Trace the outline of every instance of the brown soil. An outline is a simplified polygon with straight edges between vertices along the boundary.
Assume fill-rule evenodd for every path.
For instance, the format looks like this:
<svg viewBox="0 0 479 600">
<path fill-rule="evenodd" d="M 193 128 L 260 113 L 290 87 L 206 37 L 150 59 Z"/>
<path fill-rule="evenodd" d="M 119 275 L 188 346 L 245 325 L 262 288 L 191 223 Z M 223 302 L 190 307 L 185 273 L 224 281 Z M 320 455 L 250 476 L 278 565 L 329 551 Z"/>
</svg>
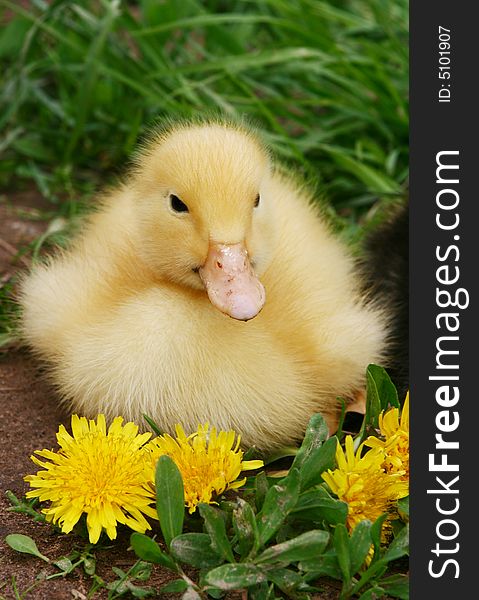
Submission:
<svg viewBox="0 0 479 600">
<path fill-rule="evenodd" d="M 53 389 L 49 385 L 39 367 L 24 348 L 11 347 L 0 351 L 0 599 L 23 598 L 41 600 L 57 600 L 108 599 L 108 593 L 104 588 L 89 595 L 94 580 L 79 568 L 65 577 L 46 580 L 45 577 L 59 571 L 55 567 L 29 555 L 15 552 L 3 541 L 8 534 L 21 533 L 32 537 L 43 554 L 53 560 L 69 555 L 74 548 L 85 548 L 85 539 L 73 534 L 66 535 L 57 533 L 48 525 L 35 521 L 29 516 L 12 512 L 10 503 L 5 495 L 7 489 L 21 499 L 28 488 L 22 477 L 37 470 L 29 457 L 35 449 L 56 448 L 55 434 L 60 423 L 69 424 L 69 415 L 64 412 Z M 48 223 L 39 219 L 41 210 L 49 207 L 34 193 L 26 193 L 0 198 L 0 286 L 8 282 L 15 273 L 28 267 L 28 253 L 21 258 L 16 257 L 16 250 L 23 247 L 41 234 L 46 228 Z M 116 579 L 111 567 L 119 567 L 126 572 L 135 562 L 135 555 L 128 548 L 129 530 L 119 528 L 119 538 L 106 547 L 94 550 L 97 561 L 96 572 L 107 583 Z M 175 578 L 169 571 L 155 566 L 148 582 L 136 584 L 151 586 L 157 590 L 165 583 Z M 325 590 L 316 596 L 317 600 L 336 600 L 339 595 L 339 583 L 326 581 L 321 585 Z M 180 597 L 176 594 L 159 594 L 155 597 Z M 241 598 L 240 594 L 228 594 L 227 599 Z"/>
</svg>

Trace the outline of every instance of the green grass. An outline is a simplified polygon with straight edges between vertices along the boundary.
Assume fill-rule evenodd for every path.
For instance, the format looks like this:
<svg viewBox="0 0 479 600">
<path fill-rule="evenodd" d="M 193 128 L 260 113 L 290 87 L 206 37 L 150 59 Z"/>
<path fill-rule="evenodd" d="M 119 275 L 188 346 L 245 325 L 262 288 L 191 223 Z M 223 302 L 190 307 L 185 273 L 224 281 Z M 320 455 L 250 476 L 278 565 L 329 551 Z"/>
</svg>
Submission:
<svg viewBox="0 0 479 600">
<path fill-rule="evenodd" d="M 402 192 L 407 179 L 408 147 L 408 1 L 387 3 L 382 0 L 297 0 L 209 0 L 119 2 L 112 0 L 55 1 L 31 0 L 32 8 L 26 11 L 15 2 L 0 0 L 10 21 L 0 34 L 0 65 L 3 75 L 0 103 L 0 149 L 3 153 L 0 182 L 8 186 L 33 181 L 44 195 L 55 201 L 71 199 L 84 182 L 103 181 L 119 170 L 144 132 L 160 117 L 190 116 L 216 110 L 235 116 L 246 115 L 259 127 L 277 154 L 315 182 L 337 211 L 351 213 L 354 221 L 379 198 L 390 200 Z"/>
</svg>

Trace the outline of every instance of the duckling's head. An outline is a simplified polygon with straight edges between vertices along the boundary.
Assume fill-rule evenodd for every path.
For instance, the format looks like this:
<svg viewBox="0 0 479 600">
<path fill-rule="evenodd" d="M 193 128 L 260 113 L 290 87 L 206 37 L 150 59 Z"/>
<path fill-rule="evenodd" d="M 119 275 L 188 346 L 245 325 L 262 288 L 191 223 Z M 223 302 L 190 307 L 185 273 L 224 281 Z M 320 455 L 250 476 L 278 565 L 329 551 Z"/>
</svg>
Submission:
<svg viewBox="0 0 479 600">
<path fill-rule="evenodd" d="M 274 239 L 274 228 L 271 199 L 268 193 L 270 163 L 268 153 L 251 131 L 235 126 L 212 122 L 203 124 L 181 124 L 157 135 L 137 158 L 135 170 L 130 184 L 134 190 L 138 217 L 138 231 L 143 259 L 160 277 L 191 288 L 205 290 L 212 304 L 224 313 L 236 319 L 247 320 L 257 315 L 265 303 L 265 292 L 260 280 L 269 263 Z"/>
</svg>

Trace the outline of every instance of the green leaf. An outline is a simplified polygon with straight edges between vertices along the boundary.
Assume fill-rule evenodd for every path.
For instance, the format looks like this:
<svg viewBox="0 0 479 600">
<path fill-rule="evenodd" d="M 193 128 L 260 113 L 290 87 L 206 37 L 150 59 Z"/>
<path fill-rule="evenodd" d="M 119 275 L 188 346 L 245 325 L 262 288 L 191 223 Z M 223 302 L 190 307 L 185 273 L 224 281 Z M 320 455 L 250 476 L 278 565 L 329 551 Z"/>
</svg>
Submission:
<svg viewBox="0 0 479 600">
<path fill-rule="evenodd" d="M 343 439 L 344 435 L 343 428 L 347 410 L 347 401 L 341 397 L 336 398 L 341 404 L 341 412 L 339 416 L 339 420 L 335 435 L 339 440 Z"/>
<path fill-rule="evenodd" d="M 238 498 L 236 507 L 233 511 L 233 528 L 237 537 L 238 548 L 241 558 L 245 558 L 249 554 L 254 557 L 259 547 L 259 536 L 258 527 L 253 509 L 250 504 L 241 498 Z"/>
<path fill-rule="evenodd" d="M 383 559 L 379 559 L 372 562 L 370 566 L 362 573 L 358 582 L 354 586 L 351 591 L 352 596 L 353 595 L 359 592 L 371 579 L 381 577 L 387 568 L 387 563 Z"/>
<path fill-rule="evenodd" d="M 166 545 L 169 547 L 173 538 L 181 534 L 183 526 L 185 509 L 184 490 L 181 474 L 177 466 L 169 456 L 164 455 L 159 458 L 156 469 L 156 505 L 161 529 Z"/>
<path fill-rule="evenodd" d="M 382 560 L 389 562 L 397 559 L 409 554 L 409 524 L 406 524 L 404 528 L 400 532 L 394 539 L 389 546 L 382 558 Z"/>
<path fill-rule="evenodd" d="M 208 596 L 212 596 L 210 597 L 215 598 L 218 600 L 220 600 L 220 598 L 223 598 L 224 594 L 223 590 L 218 590 L 220 589 L 216 588 L 209 587 L 208 590 Z"/>
<path fill-rule="evenodd" d="M 334 541 L 334 547 L 336 551 L 338 562 L 340 568 L 345 582 L 351 581 L 351 564 L 349 548 L 349 535 L 346 526 L 342 524 L 338 524 L 335 529 L 333 541 Z"/>
<path fill-rule="evenodd" d="M 325 442 L 320 447 L 313 449 L 309 455 L 304 461 L 300 471 L 301 477 L 301 490 L 306 490 L 311 487 L 323 482 L 321 475 L 324 471 L 335 466 L 335 457 L 338 441 L 335 435 Z"/>
<path fill-rule="evenodd" d="M 292 513 L 295 518 L 311 521 L 319 523 L 324 522 L 333 525 L 340 523 L 345 523 L 348 513 L 348 506 L 346 502 L 333 498 L 322 486 L 304 493 L 299 496 L 298 502 Z"/>
<path fill-rule="evenodd" d="M 245 588 L 262 582 L 266 580 L 266 573 L 264 569 L 254 564 L 248 563 L 240 564 L 226 564 L 216 568 L 207 573 L 204 580 L 207 584 L 222 590 L 229 590 Z"/>
<path fill-rule="evenodd" d="M 394 180 L 386 176 L 384 173 L 374 169 L 348 155 L 329 149 L 332 156 L 337 163 L 346 170 L 356 176 L 359 180 L 363 182 L 372 193 L 379 194 L 383 193 L 392 194 L 399 192 L 399 186 Z"/>
<path fill-rule="evenodd" d="M 368 520 L 364 520 L 357 524 L 350 537 L 349 548 L 351 564 L 350 570 L 352 575 L 358 572 L 364 563 L 365 560 L 372 545 L 371 532 L 372 523 Z"/>
<path fill-rule="evenodd" d="M 270 452 L 263 456 L 264 464 L 270 466 L 274 464 L 274 462 L 287 457 L 295 457 L 298 451 L 298 446 L 284 446 Z M 246 460 L 246 453 L 243 459 Z M 256 459 L 256 456 L 252 457 Z"/>
<path fill-rule="evenodd" d="M 91 557 L 85 557 L 83 560 L 83 568 L 86 574 L 91 576 L 95 574 L 96 568 L 96 562 L 95 558 Z"/>
<path fill-rule="evenodd" d="M 172 540 L 170 549 L 173 557 L 182 562 L 198 568 L 208 568 L 215 567 L 223 562 L 222 557 L 213 549 L 210 536 L 204 533 L 187 533 L 177 536 Z"/>
<path fill-rule="evenodd" d="M 18 152 L 27 157 L 35 159 L 41 162 L 48 162 L 52 160 L 53 156 L 51 149 L 47 144 L 45 140 L 41 140 L 40 137 L 34 134 L 27 134 L 19 138 L 15 139 L 12 143 L 12 147 Z"/>
<path fill-rule="evenodd" d="M 268 481 L 265 471 L 261 471 L 255 478 L 255 502 L 256 508 L 259 512 L 261 510 L 267 493 L 270 487 Z"/>
<path fill-rule="evenodd" d="M 180 593 L 184 592 L 188 589 L 188 585 L 185 580 L 180 578 L 173 581 L 161 587 L 159 591 L 163 594 L 170 593 Z"/>
<path fill-rule="evenodd" d="M 330 550 L 322 555 L 305 561 L 302 561 L 299 566 L 300 570 L 307 572 L 307 580 L 315 580 L 320 577 L 324 576 L 328 576 L 338 580 L 342 580 L 342 573 L 338 562 L 337 555 L 335 551 Z"/>
<path fill-rule="evenodd" d="M 251 446 L 244 452 L 243 456 L 242 461 L 247 461 L 256 459 L 261 458 L 261 456 L 258 452 L 257 448 L 255 446 Z"/>
<path fill-rule="evenodd" d="M 390 377 L 384 368 L 374 364 L 370 364 L 367 369 L 368 385 L 373 386 L 375 389 L 379 397 L 382 411 L 390 407 L 400 408 L 397 390 Z"/>
<path fill-rule="evenodd" d="M 385 593 L 385 591 L 382 587 L 378 585 L 374 585 L 373 587 L 369 589 L 365 592 L 359 597 L 359 600 L 377 600 L 384 597 Z"/>
<path fill-rule="evenodd" d="M 136 563 L 129 569 L 128 574 L 131 579 L 136 579 L 142 581 L 146 581 L 150 578 L 152 569 L 152 564 L 141 560 Z"/>
<path fill-rule="evenodd" d="M 169 556 L 163 552 L 157 542 L 146 535 L 134 531 L 130 537 L 130 543 L 137 556 L 143 560 L 157 564 L 159 564 L 174 571 L 177 571 L 177 566 L 170 556 Z"/>
<path fill-rule="evenodd" d="M 29 28 L 31 28 L 31 23 L 20 17 L 16 18 L 7 23 L 4 21 L 2 29 L 0 32 L 0 58 L 11 56 L 12 59 L 17 57 L 21 50 L 22 45 L 25 43 L 25 37 Z"/>
<path fill-rule="evenodd" d="M 399 407 L 397 391 L 389 376 L 383 368 L 373 364 L 369 364 L 366 374 L 367 378 L 367 388 L 366 409 L 364 418 L 360 433 L 360 440 L 363 441 L 367 436 L 369 427 L 379 428 L 379 414 L 389 406 Z"/>
<path fill-rule="evenodd" d="M 366 408 L 364 420 L 365 427 L 362 435 L 365 436 L 367 427 L 372 425 L 375 429 L 379 427 L 379 415 L 382 409 L 380 396 L 374 380 L 368 369 L 367 376 L 367 391 Z"/>
<path fill-rule="evenodd" d="M 304 582 L 302 577 L 298 572 L 283 568 L 279 569 L 268 570 L 267 574 L 268 580 L 273 582 L 282 592 L 288 595 L 292 595 L 297 588 Z"/>
<path fill-rule="evenodd" d="M 42 554 L 39 550 L 35 542 L 31 537 L 21 534 L 10 534 L 6 536 L 5 541 L 11 548 L 18 552 L 29 554 L 33 555 L 41 559 L 46 562 L 50 562 L 50 559 Z"/>
<path fill-rule="evenodd" d="M 398 511 L 400 516 L 402 520 L 407 521 L 409 518 L 409 496 L 403 498 L 398 500 L 397 505 Z"/>
<path fill-rule="evenodd" d="M 72 561 L 67 557 L 63 557 L 53 562 L 54 566 L 55 566 L 66 574 L 70 573 L 73 569 L 74 567 Z"/>
<path fill-rule="evenodd" d="M 256 558 L 256 563 L 270 563 L 281 562 L 290 563 L 310 559 L 323 553 L 329 541 L 329 533 L 322 530 L 311 530 L 285 542 L 268 548 Z"/>
<path fill-rule="evenodd" d="M 308 458 L 312 455 L 314 451 L 321 447 L 324 441 L 328 438 L 329 430 L 327 425 L 322 415 L 318 413 L 313 415 L 310 419 L 307 427 L 303 441 L 292 464 L 291 469 L 296 468 L 301 470 Z"/>
<path fill-rule="evenodd" d="M 143 417 L 148 424 L 151 429 L 155 434 L 156 436 L 160 436 L 164 434 L 163 433 L 153 419 L 151 419 L 148 415 L 144 414 L 143 413 Z"/>
<path fill-rule="evenodd" d="M 299 469 L 291 467 L 288 476 L 281 480 L 278 484 L 274 485 L 268 490 L 262 510 L 257 517 L 260 545 L 264 545 L 279 529 L 287 516 L 295 507 L 299 497 L 300 481 Z"/>
<path fill-rule="evenodd" d="M 393 533 L 393 537 L 394 537 L 398 536 L 401 531 L 405 526 L 407 521 L 403 521 L 400 519 L 392 519 L 390 522 L 391 529 Z"/>
<path fill-rule="evenodd" d="M 389 577 L 381 579 L 379 583 L 388 595 L 398 598 L 401 600 L 409 600 L 410 585 L 408 576 L 401 574 L 396 574 Z"/>
<path fill-rule="evenodd" d="M 234 556 L 232 550 L 231 545 L 228 539 L 226 532 L 225 522 L 220 511 L 206 504 L 202 503 L 198 505 L 200 514 L 204 520 L 207 533 L 208 533 L 211 539 L 211 546 L 215 552 L 229 562 L 235 562 Z"/>
<path fill-rule="evenodd" d="M 381 538 L 382 528 L 384 523 L 387 518 L 387 514 L 382 514 L 384 515 L 380 515 L 372 525 L 370 532 L 372 541 L 374 546 L 374 556 L 373 560 L 377 560 L 380 555 L 381 542 Z"/>
<path fill-rule="evenodd" d="M 248 600 L 278 600 L 274 592 L 274 584 L 268 585 L 267 581 L 264 581 L 256 585 L 248 587 Z M 210 593 L 209 589 L 207 593 Z"/>
<path fill-rule="evenodd" d="M 129 593 L 135 598 L 139 598 L 141 599 L 153 596 L 156 596 L 156 590 L 152 587 L 140 587 L 135 585 L 130 581 L 126 581 L 125 586 Z"/>
</svg>

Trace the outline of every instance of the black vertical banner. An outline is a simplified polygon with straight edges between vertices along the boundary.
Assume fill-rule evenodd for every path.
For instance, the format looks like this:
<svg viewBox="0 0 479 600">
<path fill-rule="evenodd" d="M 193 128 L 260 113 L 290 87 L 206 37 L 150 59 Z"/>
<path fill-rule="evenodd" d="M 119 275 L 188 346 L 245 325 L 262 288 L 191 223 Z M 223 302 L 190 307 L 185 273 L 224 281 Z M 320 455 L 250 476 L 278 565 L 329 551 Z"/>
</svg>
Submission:
<svg viewBox="0 0 479 600">
<path fill-rule="evenodd" d="M 479 433 L 479 322 L 478 318 L 479 240 L 479 131 L 478 68 L 479 3 L 411 0 L 410 11 L 411 56 L 410 71 L 411 120 L 410 124 L 410 351 L 411 413 L 411 554 L 410 558 L 411 596 L 413 600 L 479 597 L 477 589 L 479 528 L 477 491 L 479 472 L 477 464 Z"/>
</svg>

